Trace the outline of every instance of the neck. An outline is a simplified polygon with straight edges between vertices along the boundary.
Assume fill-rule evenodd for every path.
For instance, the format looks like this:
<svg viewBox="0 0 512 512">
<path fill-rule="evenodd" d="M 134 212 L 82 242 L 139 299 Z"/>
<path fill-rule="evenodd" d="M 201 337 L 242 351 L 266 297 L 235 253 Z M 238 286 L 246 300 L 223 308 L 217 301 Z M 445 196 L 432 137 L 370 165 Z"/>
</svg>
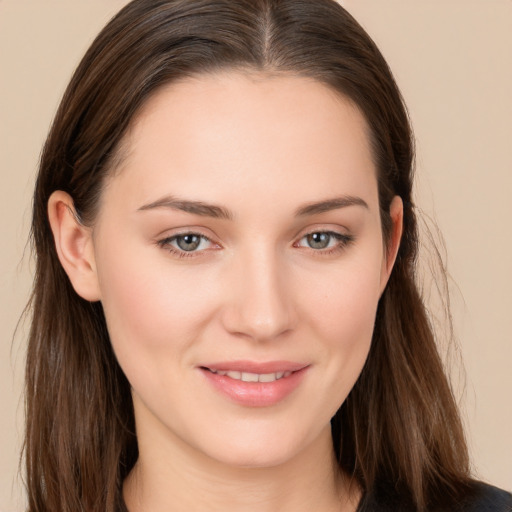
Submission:
<svg viewBox="0 0 512 512">
<path fill-rule="evenodd" d="M 323 433 L 293 459 L 272 467 L 234 467 L 212 459 L 179 441 L 163 445 L 159 443 L 145 443 L 139 432 L 139 459 L 124 484 L 125 501 L 130 512 L 164 512 L 186 510 L 191 512 L 208 510 L 215 511 L 236 510 L 266 512 L 298 512 L 315 510 L 320 512 L 352 512 L 356 510 L 360 492 L 340 472 L 334 457 L 330 428 Z"/>
</svg>

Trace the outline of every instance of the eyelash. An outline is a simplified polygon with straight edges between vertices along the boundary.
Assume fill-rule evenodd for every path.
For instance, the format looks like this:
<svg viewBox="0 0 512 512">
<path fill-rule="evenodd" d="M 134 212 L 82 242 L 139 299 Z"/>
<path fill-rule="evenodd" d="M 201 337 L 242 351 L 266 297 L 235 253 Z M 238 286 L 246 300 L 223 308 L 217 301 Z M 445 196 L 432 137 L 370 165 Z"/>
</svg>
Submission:
<svg viewBox="0 0 512 512">
<path fill-rule="evenodd" d="M 320 231 L 314 231 L 304 234 L 299 240 L 299 242 L 294 243 L 294 247 L 303 247 L 312 251 L 315 255 L 320 257 L 332 255 L 341 252 L 355 240 L 354 236 L 331 231 Z M 181 250 L 172 246 L 171 243 L 182 237 L 189 236 L 194 236 L 198 237 L 203 241 L 212 242 L 209 238 L 199 233 L 193 232 L 184 232 L 168 237 L 157 242 L 158 246 L 166 250 L 178 258 L 198 257 L 206 250 L 198 251 L 189 251 Z M 310 247 L 299 246 L 298 243 L 307 237 L 316 234 L 325 234 L 337 240 L 337 243 L 332 247 L 324 249 L 314 249 Z"/>
</svg>

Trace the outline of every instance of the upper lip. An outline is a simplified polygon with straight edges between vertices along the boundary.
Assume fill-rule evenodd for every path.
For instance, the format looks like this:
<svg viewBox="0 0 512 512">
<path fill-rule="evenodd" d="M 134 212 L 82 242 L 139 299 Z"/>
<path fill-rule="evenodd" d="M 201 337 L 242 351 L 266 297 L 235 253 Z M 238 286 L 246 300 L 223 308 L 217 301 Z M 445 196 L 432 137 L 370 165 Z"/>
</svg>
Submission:
<svg viewBox="0 0 512 512">
<path fill-rule="evenodd" d="M 260 362 L 244 360 L 239 360 L 235 361 L 227 361 L 204 364 L 200 365 L 200 367 L 216 371 L 237 371 L 246 373 L 263 374 L 267 374 L 281 372 L 295 372 L 308 366 L 310 364 L 290 361 L 276 361 Z"/>
</svg>

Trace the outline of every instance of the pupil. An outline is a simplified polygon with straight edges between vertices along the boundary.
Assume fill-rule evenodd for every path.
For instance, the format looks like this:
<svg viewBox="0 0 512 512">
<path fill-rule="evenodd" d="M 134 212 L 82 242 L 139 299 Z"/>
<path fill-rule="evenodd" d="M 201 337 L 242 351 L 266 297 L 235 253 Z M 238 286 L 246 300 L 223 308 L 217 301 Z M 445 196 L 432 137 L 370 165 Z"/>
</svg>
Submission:
<svg viewBox="0 0 512 512">
<path fill-rule="evenodd" d="M 328 246 L 330 239 L 330 235 L 326 233 L 315 233 L 308 235 L 308 243 L 311 248 L 320 249 L 326 248 Z"/>
<path fill-rule="evenodd" d="M 200 242 L 200 237 L 196 235 L 184 235 L 177 238 L 177 243 L 180 248 L 185 251 L 190 251 L 194 250 L 199 246 Z"/>
</svg>

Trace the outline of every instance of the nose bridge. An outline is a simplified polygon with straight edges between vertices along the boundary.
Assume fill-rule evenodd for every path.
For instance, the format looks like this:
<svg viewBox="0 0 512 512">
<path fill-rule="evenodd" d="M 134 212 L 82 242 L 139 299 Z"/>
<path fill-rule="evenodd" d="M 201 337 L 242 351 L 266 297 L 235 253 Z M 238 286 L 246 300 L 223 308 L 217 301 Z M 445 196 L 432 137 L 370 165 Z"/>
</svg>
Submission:
<svg viewBox="0 0 512 512">
<path fill-rule="evenodd" d="M 247 250 L 235 257 L 232 267 L 234 287 L 235 291 L 231 296 L 225 316 L 225 326 L 230 332 L 247 336 L 253 339 L 262 341 L 272 339 L 293 328 L 295 320 L 292 294 L 284 260 L 275 248 L 260 244 L 256 250 L 253 245 L 251 250 Z"/>
</svg>

